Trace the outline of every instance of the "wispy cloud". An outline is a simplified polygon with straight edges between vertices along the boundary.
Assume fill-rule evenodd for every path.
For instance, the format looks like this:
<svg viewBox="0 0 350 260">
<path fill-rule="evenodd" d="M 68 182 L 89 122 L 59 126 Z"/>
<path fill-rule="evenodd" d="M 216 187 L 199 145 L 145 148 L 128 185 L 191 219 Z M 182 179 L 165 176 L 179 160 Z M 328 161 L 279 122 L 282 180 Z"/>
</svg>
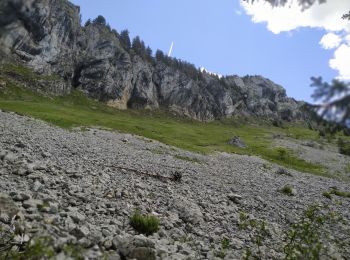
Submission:
<svg viewBox="0 0 350 260">
<path fill-rule="evenodd" d="M 243 14 L 241 10 L 237 9 L 235 11 L 236 15 L 241 16 Z"/>
</svg>

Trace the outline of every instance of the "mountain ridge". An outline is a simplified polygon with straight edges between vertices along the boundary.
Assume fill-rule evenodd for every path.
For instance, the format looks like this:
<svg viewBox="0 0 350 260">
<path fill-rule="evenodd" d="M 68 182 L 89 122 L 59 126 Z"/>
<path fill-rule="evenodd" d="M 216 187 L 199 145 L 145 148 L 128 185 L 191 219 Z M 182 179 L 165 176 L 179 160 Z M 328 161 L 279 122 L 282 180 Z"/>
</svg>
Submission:
<svg viewBox="0 0 350 260">
<path fill-rule="evenodd" d="M 284 88 L 261 76 L 249 76 L 241 77 L 232 75 L 221 78 L 197 70 L 188 63 L 166 57 L 162 60 L 152 56 L 142 57 L 132 48 L 128 49 L 122 44 L 120 35 L 106 24 L 93 22 L 81 27 L 80 14 L 80 8 L 65 0 L 6 0 L 0 3 L 1 16 L 0 23 L 0 42 L 2 46 L 3 60 L 14 59 L 45 75 L 58 75 L 62 83 L 49 88 L 49 92 L 58 95 L 65 95 L 75 88 L 80 89 L 90 97 L 106 103 L 111 106 L 121 109 L 134 108 L 142 108 L 153 109 L 164 108 L 197 120 L 208 121 L 226 117 L 239 116 L 250 116 L 261 117 L 271 120 L 285 120 L 290 121 L 307 119 L 308 115 L 301 110 L 305 102 L 299 102 L 287 96 Z M 185 72 L 188 67 L 189 73 Z"/>
</svg>

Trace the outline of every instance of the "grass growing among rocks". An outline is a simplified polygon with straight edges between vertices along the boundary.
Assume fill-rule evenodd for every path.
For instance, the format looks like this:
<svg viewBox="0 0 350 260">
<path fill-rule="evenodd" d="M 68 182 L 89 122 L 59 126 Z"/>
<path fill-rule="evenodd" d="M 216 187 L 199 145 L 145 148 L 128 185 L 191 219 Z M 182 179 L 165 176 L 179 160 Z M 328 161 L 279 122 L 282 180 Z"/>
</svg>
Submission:
<svg viewBox="0 0 350 260">
<path fill-rule="evenodd" d="M 337 189 L 333 189 L 328 193 L 333 194 L 339 197 L 350 198 L 350 192 L 345 191 L 341 191 Z"/>
<path fill-rule="evenodd" d="M 286 260 L 303 259 L 310 259 L 314 260 L 321 259 L 331 259 L 328 254 L 328 248 L 324 246 L 325 244 L 325 240 L 329 240 L 329 236 L 324 227 L 326 224 L 333 223 L 340 219 L 335 212 L 333 212 L 324 206 L 322 208 L 318 205 L 312 205 L 304 213 L 301 219 L 297 222 L 291 225 L 290 229 L 286 232 L 286 243 L 284 247 L 285 258 Z M 321 210 L 325 208 L 327 210 Z"/>
<path fill-rule="evenodd" d="M 148 236 L 151 235 L 159 230 L 159 220 L 154 216 L 142 215 L 139 211 L 135 211 L 131 217 L 130 220 L 130 225 L 138 232 L 142 234 L 144 234 Z"/>
<path fill-rule="evenodd" d="M 207 154 L 215 152 L 225 152 L 260 156 L 270 161 L 295 170 L 321 175 L 327 175 L 324 167 L 303 160 L 297 157 L 289 150 L 282 151 L 281 148 L 273 148 L 271 144 L 275 133 L 300 139 L 304 137 L 314 140 L 318 138 L 318 133 L 301 126 L 286 126 L 282 129 L 263 122 L 256 123 L 243 123 L 237 120 L 228 119 L 206 123 L 184 118 L 162 111 L 134 110 L 120 111 L 90 99 L 78 91 L 74 91 L 69 95 L 62 97 L 54 97 L 44 96 L 20 86 L 0 70 L 0 81 L 6 82 L 6 87 L 0 88 L 0 109 L 11 111 L 43 120 L 55 125 L 65 128 L 80 127 L 101 127 L 139 135 L 190 151 Z M 248 148 L 241 148 L 232 146 L 226 143 L 233 136 L 239 136 L 247 144 Z M 34 77 L 31 73 L 25 71 L 26 77 Z"/>
<path fill-rule="evenodd" d="M 287 185 L 283 187 L 280 191 L 284 194 L 289 196 L 293 196 L 294 195 L 293 190 L 290 186 Z"/>
</svg>

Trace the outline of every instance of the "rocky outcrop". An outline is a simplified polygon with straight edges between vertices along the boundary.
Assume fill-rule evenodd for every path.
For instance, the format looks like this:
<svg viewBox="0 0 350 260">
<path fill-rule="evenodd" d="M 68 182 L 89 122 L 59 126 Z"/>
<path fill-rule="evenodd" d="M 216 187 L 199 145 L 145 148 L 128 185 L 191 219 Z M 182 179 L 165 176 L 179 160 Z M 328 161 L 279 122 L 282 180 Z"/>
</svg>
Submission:
<svg viewBox="0 0 350 260">
<path fill-rule="evenodd" d="M 90 97 L 104 102 L 119 109 L 136 108 L 146 108 L 150 109 L 165 108 L 198 120 L 210 120 L 239 115 L 265 117 L 271 119 L 295 120 L 304 117 L 299 109 L 302 104 L 286 96 L 285 90 L 271 81 L 259 76 L 248 76 L 243 78 L 236 76 L 229 76 L 220 79 L 208 73 L 202 72 L 200 78 L 192 78 L 182 71 L 156 60 L 143 59 L 134 52 L 123 47 L 118 34 L 103 24 L 91 23 L 85 26 L 80 25 L 79 8 L 66 0 L 2 0 L 0 4 L 0 40 L 2 60 L 14 59 L 23 63 L 44 75 L 59 75 L 61 82 L 55 87 L 49 87 L 48 92 L 61 95 L 68 93 L 74 88 L 78 88 L 85 92 Z"/>
</svg>

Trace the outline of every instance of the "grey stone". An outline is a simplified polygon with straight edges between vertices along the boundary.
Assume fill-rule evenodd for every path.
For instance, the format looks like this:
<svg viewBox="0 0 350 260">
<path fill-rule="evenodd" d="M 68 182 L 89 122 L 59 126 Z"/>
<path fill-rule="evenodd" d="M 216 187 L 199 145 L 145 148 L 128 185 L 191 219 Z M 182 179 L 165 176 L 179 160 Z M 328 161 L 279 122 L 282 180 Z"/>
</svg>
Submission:
<svg viewBox="0 0 350 260">
<path fill-rule="evenodd" d="M 5 161 L 9 161 L 7 162 L 14 163 L 17 159 L 18 161 L 18 156 L 16 154 L 9 152 L 4 156 L 3 160 Z"/>
<path fill-rule="evenodd" d="M 236 136 L 232 138 L 228 141 L 228 144 L 241 148 L 246 148 L 246 144 L 243 142 L 239 136 Z"/>
<path fill-rule="evenodd" d="M 19 193 L 21 194 L 16 194 L 12 197 L 14 201 L 18 201 L 22 202 L 26 200 L 29 200 L 30 199 L 30 195 L 26 193 Z"/>
<path fill-rule="evenodd" d="M 118 250 L 123 257 L 127 257 L 128 258 L 141 260 L 144 259 L 151 260 L 156 259 L 155 243 L 151 240 L 141 235 L 137 236 L 131 237 L 124 237 L 124 238 L 119 236 L 115 237 L 112 242 L 114 248 Z"/>
<path fill-rule="evenodd" d="M 74 222 L 78 224 L 85 221 L 86 217 L 82 214 L 77 211 L 73 211 L 69 213 L 69 215 L 73 220 Z"/>
<path fill-rule="evenodd" d="M 176 198 L 174 202 L 174 206 L 178 211 L 179 216 L 184 222 L 194 224 L 199 224 L 203 219 L 203 215 L 199 206 L 193 202 L 186 200 L 183 198 Z"/>
<path fill-rule="evenodd" d="M 229 193 L 227 196 L 229 200 L 235 203 L 239 203 L 243 202 L 240 200 L 242 200 L 242 196 L 238 194 L 233 193 Z"/>
<path fill-rule="evenodd" d="M 73 229 L 70 233 L 79 239 L 84 238 L 86 238 L 90 233 L 90 229 L 89 231 L 88 227 L 84 226 L 79 226 L 81 227 L 77 227 Z"/>
<path fill-rule="evenodd" d="M 40 207 L 44 205 L 44 202 L 42 200 L 34 199 L 31 199 L 24 201 L 22 204 L 25 209 L 32 208 L 36 208 Z"/>
</svg>

